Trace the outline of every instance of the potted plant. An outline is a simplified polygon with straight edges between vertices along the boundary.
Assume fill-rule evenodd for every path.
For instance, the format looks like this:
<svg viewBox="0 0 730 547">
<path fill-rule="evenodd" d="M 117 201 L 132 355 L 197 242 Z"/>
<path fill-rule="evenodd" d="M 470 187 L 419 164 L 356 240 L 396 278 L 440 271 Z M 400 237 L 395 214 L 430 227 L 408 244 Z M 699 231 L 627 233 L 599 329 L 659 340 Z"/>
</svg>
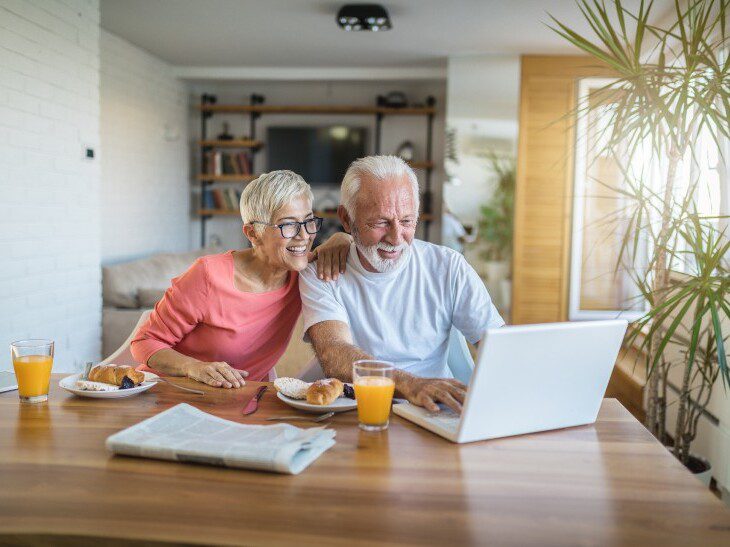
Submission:
<svg viewBox="0 0 730 547">
<path fill-rule="evenodd" d="M 483 250 L 479 256 L 485 261 L 485 272 L 488 280 L 495 282 L 504 282 L 509 285 L 510 260 L 512 247 L 513 235 L 515 177 L 515 168 L 514 159 L 510 157 L 501 157 L 492 151 L 487 151 L 486 158 L 490 168 L 497 177 L 497 184 L 494 192 L 489 202 L 481 207 L 481 215 L 478 228 L 479 237 Z M 503 287 L 502 293 L 509 294 L 509 287 Z M 509 300 L 502 298 L 505 303 Z"/>
<path fill-rule="evenodd" d="M 618 214 L 624 214 L 626 227 L 617 270 L 625 267 L 646 300 L 648 312 L 632 326 L 627 342 L 634 343 L 644 352 L 648 383 L 646 426 L 662 442 L 673 442 L 673 453 L 687 466 L 698 420 L 720 375 L 726 388 L 730 382 L 727 363 L 727 336 L 723 334 L 723 324 L 730 316 L 727 258 L 727 237 L 716 217 L 702 216 L 695 205 L 703 180 L 695 179 L 680 193 L 679 170 L 698 159 L 695 143 L 700 132 L 710 133 L 719 150 L 721 139 L 730 137 L 730 62 L 721 56 L 728 45 L 726 31 L 729 0 L 690 0 L 686 3 L 676 2 L 670 23 L 660 26 L 650 22 L 651 3 L 641 2 L 635 12 L 624 7 L 621 0 L 615 0 L 611 10 L 600 0 L 579 0 L 577 5 L 596 37 L 590 40 L 553 18 L 553 30 L 590 56 L 616 71 L 616 80 L 601 90 L 609 99 L 591 104 L 580 104 L 573 114 L 582 115 L 600 107 L 610 120 L 600 139 L 601 153 L 613 155 L 624 176 L 624 184 L 618 189 L 628 205 Z M 681 370 L 676 427 L 669 434 L 666 430 L 667 389 L 669 376 L 678 366 Z M 658 190 L 648 182 L 649 165 L 637 176 L 631 167 L 633 158 L 647 150 L 663 180 Z M 680 262 L 689 263 L 688 274 L 677 276 L 672 272 Z"/>
<path fill-rule="evenodd" d="M 727 389 L 727 368 L 726 363 L 730 330 L 730 312 L 730 269 L 726 261 L 730 256 L 730 241 L 725 230 L 717 229 L 716 218 L 699 214 L 691 202 L 675 203 L 675 216 L 672 229 L 676 236 L 663 249 L 669 265 L 683 263 L 687 265 L 685 273 L 670 271 L 668 287 L 659 304 L 652 286 L 652 265 L 627 269 L 644 298 L 649 304 L 648 310 L 632 327 L 626 342 L 645 350 L 651 349 L 651 343 L 658 339 L 662 359 L 652 373 L 659 376 L 660 397 L 664 402 L 660 416 L 661 421 L 658 436 L 684 465 L 709 485 L 710 477 L 710 463 L 690 452 L 691 445 L 696 437 L 699 420 L 706 409 L 719 376 Z M 673 429 L 666 431 L 667 388 L 672 375 L 678 386 L 676 422 Z M 641 227 L 642 233 L 649 233 L 653 247 L 663 245 L 647 225 Z M 634 200 L 648 215 L 653 207 L 651 198 L 645 201 Z M 646 351 L 647 366 L 650 370 L 657 352 Z M 697 192 L 694 184 L 690 193 Z M 655 258 L 658 251 L 652 253 Z"/>
</svg>

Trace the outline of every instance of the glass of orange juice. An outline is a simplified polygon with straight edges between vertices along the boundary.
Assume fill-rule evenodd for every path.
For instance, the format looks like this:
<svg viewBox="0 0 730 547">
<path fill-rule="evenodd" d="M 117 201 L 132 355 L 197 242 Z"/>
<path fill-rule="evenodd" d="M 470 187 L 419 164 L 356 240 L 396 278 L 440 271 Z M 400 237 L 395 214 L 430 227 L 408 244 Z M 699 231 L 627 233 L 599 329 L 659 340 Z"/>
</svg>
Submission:
<svg viewBox="0 0 730 547">
<path fill-rule="evenodd" d="M 358 360 L 353 363 L 353 382 L 358 413 L 359 427 L 366 431 L 381 431 L 387 429 L 395 385 L 393 378 L 394 367 L 392 363 L 375 360 Z"/>
<path fill-rule="evenodd" d="M 47 401 L 54 353 L 54 342 L 49 340 L 31 339 L 11 343 L 11 354 L 17 381 L 19 394 L 21 402 L 36 403 Z"/>
</svg>

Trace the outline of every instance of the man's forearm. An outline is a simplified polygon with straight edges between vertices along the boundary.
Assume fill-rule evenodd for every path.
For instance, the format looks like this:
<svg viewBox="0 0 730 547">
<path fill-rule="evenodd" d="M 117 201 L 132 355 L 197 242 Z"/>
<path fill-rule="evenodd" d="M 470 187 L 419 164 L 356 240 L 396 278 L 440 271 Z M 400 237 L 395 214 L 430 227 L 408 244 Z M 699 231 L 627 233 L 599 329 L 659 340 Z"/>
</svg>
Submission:
<svg viewBox="0 0 730 547">
<path fill-rule="evenodd" d="M 395 386 L 396 393 L 401 396 L 405 397 L 407 393 L 407 389 L 409 388 L 415 377 L 414 375 L 398 369 L 395 369 L 393 375 Z"/>
<path fill-rule="evenodd" d="M 334 377 L 347 382 L 352 382 L 352 365 L 354 361 L 366 359 L 378 359 L 354 344 L 348 325 L 337 321 L 326 321 L 311 326 L 308 331 L 313 347 L 324 373 L 328 377 Z M 406 372 L 396 369 L 394 373 L 394 380 L 398 393 L 407 394 L 416 377 Z"/>
<path fill-rule="evenodd" d="M 355 345 L 348 325 L 342 321 L 328 320 L 312 325 L 307 332 L 326 377 L 335 377 L 343 381 L 352 381 L 352 363 L 358 360 L 375 358 Z M 439 401 L 459 413 L 466 394 L 466 386 L 455 380 L 451 379 L 421 378 L 396 368 L 393 375 L 396 390 L 400 396 L 432 412 L 439 412 Z"/>
<path fill-rule="evenodd" d="M 326 377 L 333 377 L 348 382 L 352 382 L 352 363 L 357 360 L 366 359 L 377 359 L 358 347 L 348 343 L 338 342 L 340 343 L 329 344 L 319 350 L 315 347 L 315 351 L 322 367 L 324 373 Z M 399 394 L 404 395 L 408 387 L 415 377 L 413 375 L 401 370 L 395 369 L 393 374 L 396 390 Z"/>
<path fill-rule="evenodd" d="M 348 382 L 352 382 L 352 363 L 357 360 L 366 359 L 373 359 L 373 357 L 356 346 L 348 343 L 340 342 L 335 343 L 315 345 L 314 349 L 326 377 L 333 377 Z"/>
</svg>

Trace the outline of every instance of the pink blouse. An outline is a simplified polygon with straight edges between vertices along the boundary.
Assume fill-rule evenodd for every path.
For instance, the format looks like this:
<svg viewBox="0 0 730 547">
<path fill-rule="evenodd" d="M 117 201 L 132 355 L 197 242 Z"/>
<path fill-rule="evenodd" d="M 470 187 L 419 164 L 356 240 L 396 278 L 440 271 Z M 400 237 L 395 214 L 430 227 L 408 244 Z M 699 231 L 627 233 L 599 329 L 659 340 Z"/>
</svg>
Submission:
<svg viewBox="0 0 730 547">
<path fill-rule="evenodd" d="M 290 272 L 287 284 L 280 289 L 263 293 L 243 292 L 235 288 L 233 250 L 225 253 L 201 257 L 182 275 L 172 280 L 172 285 L 156 305 L 147 322 L 140 328 L 131 344 L 132 355 L 142 365 L 138 369 L 157 372 L 145 365 L 151 356 L 162 349 L 170 348 L 190 357 L 206 362 L 223 361 L 235 368 L 248 370 L 248 379 L 256 381 L 266 380 L 270 371 L 285 351 L 301 309 L 297 272 Z"/>
</svg>

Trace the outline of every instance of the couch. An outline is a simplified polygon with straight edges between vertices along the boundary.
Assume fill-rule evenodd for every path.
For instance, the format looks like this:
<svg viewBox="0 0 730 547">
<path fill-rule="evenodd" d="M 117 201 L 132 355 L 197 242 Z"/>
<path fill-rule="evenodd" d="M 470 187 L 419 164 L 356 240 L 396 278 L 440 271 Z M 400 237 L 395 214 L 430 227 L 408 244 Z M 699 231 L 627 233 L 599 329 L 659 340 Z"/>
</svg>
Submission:
<svg viewBox="0 0 730 547">
<path fill-rule="evenodd" d="M 111 355 L 127 338 L 145 310 L 150 309 L 161 299 L 172 278 L 181 274 L 200 256 L 221 252 L 220 248 L 211 247 L 193 251 L 178 253 L 161 253 L 143 259 L 102 267 L 102 289 L 103 299 L 102 322 L 102 358 Z M 279 376 L 296 376 L 314 357 L 310 346 L 302 341 L 303 324 L 300 317 L 286 352 L 276 365 L 276 371 Z"/>
</svg>

